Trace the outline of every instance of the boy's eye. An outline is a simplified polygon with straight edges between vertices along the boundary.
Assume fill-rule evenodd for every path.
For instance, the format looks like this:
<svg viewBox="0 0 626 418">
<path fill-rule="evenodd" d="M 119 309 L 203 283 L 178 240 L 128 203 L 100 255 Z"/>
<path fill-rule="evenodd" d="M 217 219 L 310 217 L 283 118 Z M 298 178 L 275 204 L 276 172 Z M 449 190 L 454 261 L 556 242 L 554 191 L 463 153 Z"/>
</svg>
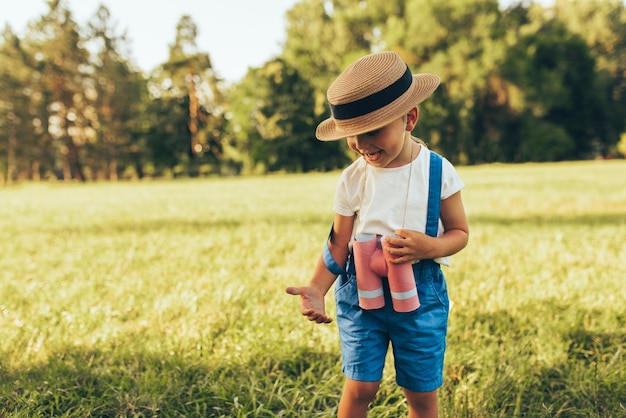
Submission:
<svg viewBox="0 0 626 418">
<path fill-rule="evenodd" d="M 376 129 L 378 130 L 371 131 L 366 133 L 365 135 L 372 137 L 376 136 L 380 133 L 381 129 Z"/>
</svg>

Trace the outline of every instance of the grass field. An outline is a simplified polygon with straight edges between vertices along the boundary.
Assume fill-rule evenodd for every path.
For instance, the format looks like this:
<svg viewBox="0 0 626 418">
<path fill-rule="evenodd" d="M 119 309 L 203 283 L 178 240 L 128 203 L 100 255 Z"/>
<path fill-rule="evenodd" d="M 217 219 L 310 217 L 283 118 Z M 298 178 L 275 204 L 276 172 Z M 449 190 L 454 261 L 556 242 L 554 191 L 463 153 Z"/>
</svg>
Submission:
<svg viewBox="0 0 626 418">
<path fill-rule="evenodd" d="M 298 300 L 284 293 L 284 287 L 307 282 L 332 220 L 332 198 L 338 173 L 165 182 L 25 185 L 0 190 L 0 417 L 328 417 L 334 415 L 343 383 L 336 325 L 312 325 L 298 314 Z M 576 163 L 463 167 L 458 169 L 467 186 L 463 193 L 471 229 L 470 245 L 445 269 L 452 302 L 444 384 L 439 393 L 441 417 L 626 417 L 626 160 Z M 402 417 L 407 407 L 395 382 L 390 357 L 378 398 L 372 406 L 370 417 Z M 326 299 L 333 315 L 332 293 Z"/>
</svg>

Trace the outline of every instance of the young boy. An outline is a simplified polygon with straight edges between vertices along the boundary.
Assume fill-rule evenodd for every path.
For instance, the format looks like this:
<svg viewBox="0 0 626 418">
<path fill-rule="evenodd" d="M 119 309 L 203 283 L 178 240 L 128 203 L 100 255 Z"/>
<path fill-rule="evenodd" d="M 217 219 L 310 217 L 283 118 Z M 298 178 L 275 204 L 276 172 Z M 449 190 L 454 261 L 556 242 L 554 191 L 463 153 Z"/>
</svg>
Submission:
<svg viewBox="0 0 626 418">
<path fill-rule="evenodd" d="M 316 135 L 319 140 L 328 141 L 347 138 L 349 147 L 362 156 L 342 172 L 336 191 L 334 204 L 335 216 L 329 238 L 307 286 L 286 288 L 287 293 L 301 296 L 301 314 L 318 323 L 328 323 L 333 320 L 325 314 L 324 297 L 339 275 L 340 279 L 335 288 L 338 324 L 346 382 L 338 410 L 338 417 L 351 418 L 366 417 L 368 407 L 379 387 L 388 346 L 392 344 L 397 383 L 402 387 L 409 405 L 409 417 L 437 417 L 437 391 L 443 382 L 443 366 L 449 305 L 446 283 L 439 265 L 449 265 L 449 257 L 467 245 L 469 231 L 460 192 L 464 186 L 451 164 L 427 149 L 425 145 L 410 135 L 419 118 L 418 104 L 432 94 L 439 84 L 439 78 L 431 74 L 413 74 L 397 53 L 383 52 L 362 57 L 344 70 L 330 87 L 327 94 L 332 116 L 317 127 Z M 391 271 L 397 267 L 407 268 L 414 288 L 401 292 L 395 291 Z M 365 239 L 373 239 L 372 246 L 385 255 L 384 259 L 360 255 L 358 261 L 355 253 Z M 373 274 L 379 281 L 381 289 L 369 287 L 365 277 Z M 412 298 L 412 309 L 398 309 L 404 298 Z"/>
</svg>

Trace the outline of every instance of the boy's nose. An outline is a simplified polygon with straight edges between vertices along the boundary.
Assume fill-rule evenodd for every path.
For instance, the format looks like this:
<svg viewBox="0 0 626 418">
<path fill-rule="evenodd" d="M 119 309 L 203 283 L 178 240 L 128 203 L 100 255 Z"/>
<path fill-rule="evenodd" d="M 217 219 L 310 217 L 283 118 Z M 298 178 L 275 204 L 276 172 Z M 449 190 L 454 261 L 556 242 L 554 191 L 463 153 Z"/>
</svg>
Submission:
<svg viewBox="0 0 626 418">
<path fill-rule="evenodd" d="M 355 137 L 355 146 L 360 150 L 366 150 L 368 147 L 368 143 L 367 139 L 362 136 L 359 135 Z"/>
</svg>

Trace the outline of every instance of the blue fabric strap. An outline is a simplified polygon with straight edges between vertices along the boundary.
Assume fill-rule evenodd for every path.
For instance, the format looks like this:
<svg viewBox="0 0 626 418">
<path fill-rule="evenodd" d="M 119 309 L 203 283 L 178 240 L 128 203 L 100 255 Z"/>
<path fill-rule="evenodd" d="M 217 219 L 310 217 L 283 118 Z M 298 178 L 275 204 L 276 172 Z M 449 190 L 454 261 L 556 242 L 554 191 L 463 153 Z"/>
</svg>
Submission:
<svg viewBox="0 0 626 418">
<path fill-rule="evenodd" d="M 430 155 L 430 168 L 429 183 L 428 204 L 426 228 L 425 234 L 437 238 L 440 214 L 441 190 L 442 160 L 441 156 L 431 150 Z"/>
<path fill-rule="evenodd" d="M 323 260 L 326 267 L 330 272 L 337 275 L 346 274 L 346 271 L 341 267 L 338 264 L 333 257 L 330 251 L 328 244 L 333 232 L 334 222 L 331 226 L 330 232 L 325 244 L 323 252 Z"/>
</svg>

